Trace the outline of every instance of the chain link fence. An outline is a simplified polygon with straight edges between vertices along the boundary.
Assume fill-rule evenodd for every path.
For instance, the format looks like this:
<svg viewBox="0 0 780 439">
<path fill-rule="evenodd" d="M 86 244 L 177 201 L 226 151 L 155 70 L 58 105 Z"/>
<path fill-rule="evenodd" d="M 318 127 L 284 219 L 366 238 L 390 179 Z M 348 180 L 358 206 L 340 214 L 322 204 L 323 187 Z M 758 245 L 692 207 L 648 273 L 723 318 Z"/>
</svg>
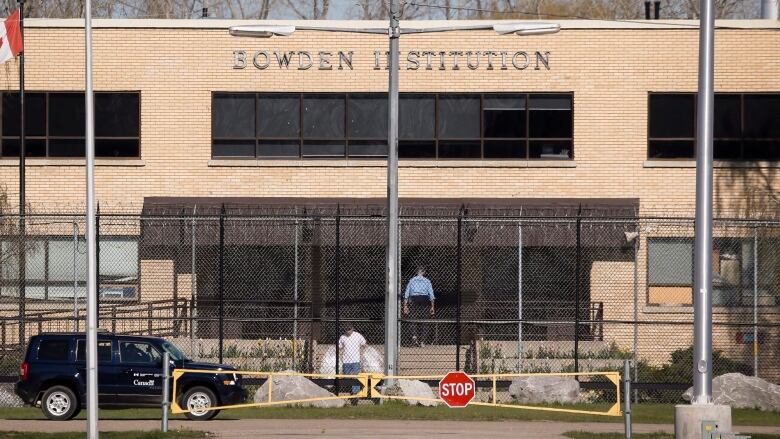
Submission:
<svg viewBox="0 0 780 439">
<path fill-rule="evenodd" d="M 402 215 L 400 234 L 398 369 L 402 375 L 440 374 L 457 369 L 475 373 L 620 371 L 624 359 L 633 359 L 636 401 L 677 402 L 691 382 L 693 222 L 690 218 L 639 218 L 589 214 L 524 216 L 472 215 L 465 208 L 453 214 L 416 211 Z M 383 214 L 336 210 L 246 214 L 224 208 L 140 216 L 98 214 L 100 328 L 116 333 L 168 337 L 193 359 L 230 363 L 242 369 L 333 373 L 343 355 L 337 339 L 351 325 L 367 339 L 371 350 L 364 352 L 364 370 L 380 372 L 384 366 L 386 223 Z M 8 401 L 28 338 L 42 332 L 85 330 L 86 258 L 83 216 L 71 215 L 0 216 L 0 404 Z M 720 219 L 715 222 L 713 261 L 714 375 L 738 372 L 780 382 L 780 223 Z M 407 285 L 422 267 L 432 284 L 436 303 L 411 299 L 405 308 Z M 20 277 L 27 279 L 22 295 Z"/>
</svg>

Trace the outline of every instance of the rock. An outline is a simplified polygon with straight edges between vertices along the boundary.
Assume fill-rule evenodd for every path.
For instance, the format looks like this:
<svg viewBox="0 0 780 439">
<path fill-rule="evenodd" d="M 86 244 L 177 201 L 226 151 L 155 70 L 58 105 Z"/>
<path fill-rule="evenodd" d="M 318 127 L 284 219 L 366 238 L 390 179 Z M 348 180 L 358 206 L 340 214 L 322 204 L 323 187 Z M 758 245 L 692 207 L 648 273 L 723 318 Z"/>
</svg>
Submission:
<svg viewBox="0 0 780 439">
<path fill-rule="evenodd" d="M 319 398 L 333 397 L 334 394 L 324 389 L 305 377 L 301 376 L 274 376 L 272 383 L 272 401 L 296 400 L 321 397 Z M 346 401 L 342 399 L 296 403 L 292 405 L 330 408 L 343 407 Z M 268 402 L 268 380 L 263 385 L 259 387 L 254 396 L 254 403 Z"/>
<path fill-rule="evenodd" d="M 6 384 L 0 384 L 0 407 L 23 407 L 24 405 L 23 401 L 14 393 L 12 385 Z"/>
<path fill-rule="evenodd" d="M 750 409 L 757 408 L 764 411 L 780 411 L 780 386 L 757 377 L 746 376 L 740 373 L 728 373 L 714 378 L 712 383 L 713 399 L 714 404 L 728 405 L 734 408 L 745 408 Z M 683 399 L 690 401 L 693 393 L 692 387 L 682 394 Z"/>
<path fill-rule="evenodd" d="M 397 379 L 393 386 L 384 389 L 383 394 L 390 396 L 397 396 L 426 398 L 435 399 L 436 397 L 429 385 L 421 381 L 417 380 Z M 409 405 L 435 406 L 439 404 L 434 401 L 411 399 L 404 399 L 403 401 Z"/>
<path fill-rule="evenodd" d="M 579 384 L 575 379 L 566 377 L 546 376 L 529 376 L 515 378 L 510 385 L 509 390 L 510 395 L 516 400 L 521 403 L 530 403 L 532 404 L 545 403 L 573 404 L 580 401 L 580 389 Z"/>
</svg>

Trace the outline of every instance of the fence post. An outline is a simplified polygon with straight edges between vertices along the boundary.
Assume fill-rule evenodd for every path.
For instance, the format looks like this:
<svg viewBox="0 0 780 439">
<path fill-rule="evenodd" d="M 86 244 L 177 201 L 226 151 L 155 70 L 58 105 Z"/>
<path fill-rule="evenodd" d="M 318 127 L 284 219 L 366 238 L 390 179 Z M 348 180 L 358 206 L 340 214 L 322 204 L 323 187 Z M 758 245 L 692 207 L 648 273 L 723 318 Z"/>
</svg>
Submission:
<svg viewBox="0 0 780 439">
<path fill-rule="evenodd" d="M 100 328 L 100 206 L 98 201 L 95 218 L 95 259 L 96 257 L 95 264 L 96 269 L 95 272 L 96 298 L 97 327 Z"/>
<path fill-rule="evenodd" d="M 753 346 L 754 368 L 753 375 L 758 378 L 758 361 L 759 343 L 758 336 L 759 338 L 758 329 L 758 307 L 757 303 L 758 299 L 758 234 L 757 227 L 754 226 L 753 262 L 753 281 L 754 285 L 753 298 Z"/>
<path fill-rule="evenodd" d="M 522 223 L 520 220 L 518 223 L 518 325 L 517 329 L 518 333 L 517 358 L 518 362 L 517 372 L 521 374 L 523 366 L 524 349 L 523 342 L 523 277 L 522 273 L 523 267 L 522 261 L 523 241 Z"/>
<path fill-rule="evenodd" d="M 462 296 L 462 225 L 464 213 L 464 208 L 462 205 L 459 212 L 457 224 L 457 255 L 456 262 L 457 284 L 456 311 L 456 331 L 455 335 L 456 339 L 456 371 L 461 369 L 460 361 L 461 351 L 461 318 Z"/>
<path fill-rule="evenodd" d="M 78 225 L 74 220 L 73 225 L 73 264 L 72 268 L 73 278 L 73 301 L 74 323 L 74 328 L 75 332 L 79 332 L 78 311 L 78 295 L 77 293 L 78 289 L 77 266 L 78 238 Z"/>
<path fill-rule="evenodd" d="M 341 331 L 340 324 L 340 205 L 337 204 L 335 223 L 335 300 L 336 304 L 335 313 L 335 336 L 336 340 L 335 349 L 336 358 L 335 359 L 335 370 L 336 374 L 341 373 L 340 362 L 340 351 L 339 340 Z M 340 387 L 339 378 L 335 377 L 335 392 L 337 396 L 340 392 Z"/>
<path fill-rule="evenodd" d="M 634 378 L 638 380 L 638 308 L 639 304 L 638 300 L 638 281 L 639 283 L 638 272 L 639 268 L 638 263 L 638 253 L 640 245 L 641 228 L 641 224 L 637 221 L 637 234 L 634 240 L 634 256 L 633 279 L 633 321 L 633 356 Z M 633 397 L 635 403 L 638 403 L 638 393 L 635 388 Z M 630 397 L 630 395 L 625 395 L 626 399 Z"/>
<path fill-rule="evenodd" d="M 198 303 L 196 257 L 196 221 L 195 217 L 197 210 L 197 204 L 193 208 L 191 226 L 191 275 L 190 279 L 191 283 L 191 291 L 192 297 L 190 303 L 190 345 L 191 343 L 190 351 L 194 358 L 200 359 L 199 350 L 196 353 L 194 339 L 197 335 L 197 309 Z"/>
<path fill-rule="evenodd" d="M 219 238 L 218 261 L 218 283 L 219 305 L 218 325 L 219 337 L 218 343 L 219 355 L 219 362 L 223 363 L 224 331 L 224 231 L 225 205 L 222 203 L 219 219 Z"/>
<path fill-rule="evenodd" d="M 294 272 L 293 299 L 294 303 L 293 314 L 293 351 L 292 360 L 293 370 L 298 371 L 297 364 L 297 351 L 296 347 L 298 335 L 298 315 L 299 309 L 298 288 L 299 266 L 298 254 L 299 236 L 299 220 L 295 219 L 294 240 Z"/>
<path fill-rule="evenodd" d="M 580 294 L 581 272 L 581 204 L 578 209 L 576 221 L 576 250 L 575 273 L 575 315 L 574 348 L 574 371 L 579 373 L 579 359 L 580 315 Z"/>
<path fill-rule="evenodd" d="M 19 298 L 19 331 L 18 329 L 19 344 L 23 356 L 26 351 L 26 263 L 26 229 L 24 212 L 22 211 L 19 216 L 18 260 L 18 276 Z M 24 205 L 20 205 L 21 209 L 24 209 Z"/>
<path fill-rule="evenodd" d="M 163 355 L 163 357 L 162 402 L 161 400 L 162 413 L 161 430 L 163 433 L 168 432 L 168 409 L 170 402 L 169 388 L 170 368 L 170 354 L 166 351 Z"/>
<path fill-rule="evenodd" d="M 630 398 L 631 388 L 630 361 L 626 359 L 624 362 L 623 374 L 624 390 L 624 430 L 626 439 L 631 439 L 632 435 L 631 406 L 631 396 Z"/>
</svg>

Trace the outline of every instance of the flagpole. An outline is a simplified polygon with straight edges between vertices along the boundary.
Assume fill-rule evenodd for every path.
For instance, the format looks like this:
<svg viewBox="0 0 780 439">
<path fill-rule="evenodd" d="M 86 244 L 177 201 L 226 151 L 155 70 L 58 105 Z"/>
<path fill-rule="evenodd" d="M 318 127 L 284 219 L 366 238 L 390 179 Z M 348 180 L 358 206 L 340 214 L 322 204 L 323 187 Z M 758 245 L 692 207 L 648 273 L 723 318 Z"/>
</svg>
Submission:
<svg viewBox="0 0 780 439">
<path fill-rule="evenodd" d="M 25 181 L 26 180 L 25 171 L 26 148 L 25 143 L 25 102 L 24 79 L 24 64 L 25 56 L 23 50 L 20 55 L 19 64 L 20 115 L 20 145 L 19 168 L 19 228 L 20 232 L 19 249 L 19 314 L 20 318 L 19 337 L 20 344 L 23 351 L 26 346 L 25 322 L 26 306 L 26 226 L 25 222 L 26 206 Z M 23 42 L 24 32 L 24 0 L 19 0 L 20 24 L 20 32 Z"/>
</svg>

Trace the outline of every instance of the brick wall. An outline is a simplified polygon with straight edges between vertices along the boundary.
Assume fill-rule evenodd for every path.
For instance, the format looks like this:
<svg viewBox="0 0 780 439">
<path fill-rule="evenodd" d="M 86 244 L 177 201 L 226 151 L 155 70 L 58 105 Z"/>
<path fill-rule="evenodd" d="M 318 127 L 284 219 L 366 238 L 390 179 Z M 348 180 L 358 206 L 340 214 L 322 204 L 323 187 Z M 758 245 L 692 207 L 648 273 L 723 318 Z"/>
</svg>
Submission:
<svg viewBox="0 0 780 439">
<path fill-rule="evenodd" d="M 145 196 L 383 197 L 385 193 L 384 161 L 337 160 L 218 162 L 210 160 L 211 95 L 212 91 L 384 91 L 387 87 L 387 70 L 373 70 L 374 50 L 386 51 L 386 37 L 300 31 L 287 38 L 258 39 L 230 37 L 226 28 L 113 27 L 119 20 L 99 23 L 94 32 L 94 86 L 97 91 L 141 90 L 141 160 L 97 160 L 97 195 L 102 207 L 138 211 Z M 451 92 L 574 91 L 574 168 L 552 162 L 402 161 L 399 177 L 401 197 L 640 197 L 642 214 L 671 213 L 690 215 L 693 209 L 695 169 L 687 162 L 675 167 L 650 167 L 646 165 L 647 93 L 653 91 L 695 91 L 697 86 L 697 30 L 673 25 L 654 28 L 587 28 L 571 26 L 552 36 L 497 36 L 491 31 L 463 32 L 402 37 L 401 50 L 455 51 L 549 51 L 550 70 L 528 68 L 524 70 L 471 69 L 441 70 L 406 70 L 402 59 L 401 91 Z M 84 90 L 83 30 L 67 20 L 31 20 L 26 31 L 26 90 Z M 755 21 L 748 29 L 716 31 L 716 91 L 780 91 L 779 42 L 773 29 L 759 29 Z M 83 205 L 84 177 L 83 160 L 28 159 L 27 197 L 37 210 Z M 780 172 L 775 166 L 721 167 L 715 171 L 716 206 L 722 213 L 753 214 L 764 210 Z M 353 51 L 353 70 L 281 69 L 273 65 L 264 71 L 252 67 L 232 69 L 235 49 L 281 51 Z M 14 199 L 19 187 L 16 160 L 0 160 L 0 177 Z M 0 72 L 0 89 L 15 90 L 18 84 L 16 62 L 10 62 Z"/>
</svg>

